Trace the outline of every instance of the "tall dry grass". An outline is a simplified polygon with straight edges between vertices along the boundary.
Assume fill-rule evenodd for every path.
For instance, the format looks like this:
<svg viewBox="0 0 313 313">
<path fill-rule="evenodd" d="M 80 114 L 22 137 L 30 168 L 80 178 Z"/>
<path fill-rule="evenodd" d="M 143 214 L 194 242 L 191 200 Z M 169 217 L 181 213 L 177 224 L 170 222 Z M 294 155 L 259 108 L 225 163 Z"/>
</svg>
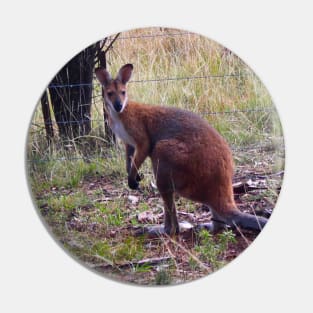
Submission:
<svg viewBox="0 0 313 313">
<path fill-rule="evenodd" d="M 136 101 L 151 104 L 159 104 L 183 108 L 196 112 L 208 120 L 227 140 L 231 146 L 238 147 L 253 145 L 264 145 L 276 147 L 283 144 L 283 138 L 281 126 L 270 96 L 266 88 L 257 76 L 245 63 L 232 52 L 214 41 L 197 34 L 175 29 L 159 28 L 144 28 L 121 33 L 119 37 L 107 55 L 107 65 L 110 72 L 115 75 L 123 64 L 131 62 L 134 66 L 134 72 L 128 87 L 130 98 Z M 58 140 L 54 141 L 54 151 L 47 147 L 41 109 L 38 104 L 30 126 L 30 132 L 27 149 L 28 158 L 39 158 L 61 155 L 65 152 L 58 144 Z M 91 150 L 103 153 L 103 141 L 95 139 L 104 137 L 102 101 L 100 87 L 95 79 L 94 84 L 94 97 L 92 107 L 92 131 L 90 139 L 91 144 L 86 146 Z M 79 150 L 73 149 L 74 153 L 79 154 Z M 233 111 L 237 111 L 233 113 L 220 113 Z M 165 80 L 172 77 L 174 80 Z M 114 39 L 113 35 L 108 39 Z M 187 77 L 191 79 L 179 79 Z M 213 112 L 218 114 L 209 114 Z"/>
</svg>

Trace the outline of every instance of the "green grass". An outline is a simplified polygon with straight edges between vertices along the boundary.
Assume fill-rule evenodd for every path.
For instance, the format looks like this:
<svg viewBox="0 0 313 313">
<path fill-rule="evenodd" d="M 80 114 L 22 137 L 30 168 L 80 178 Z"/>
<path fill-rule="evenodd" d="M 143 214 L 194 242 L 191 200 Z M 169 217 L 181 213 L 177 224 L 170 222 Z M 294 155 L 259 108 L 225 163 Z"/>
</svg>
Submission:
<svg viewBox="0 0 313 313">
<path fill-rule="evenodd" d="M 120 241 L 118 244 L 114 245 L 109 240 L 105 240 L 95 243 L 92 248 L 92 253 L 100 256 L 106 259 L 110 262 L 114 264 L 119 264 L 139 260 L 143 257 L 144 251 L 142 239 L 131 237 L 126 237 L 125 239 Z"/>
<path fill-rule="evenodd" d="M 90 199 L 85 193 L 81 192 L 78 192 L 72 195 L 62 195 L 54 197 L 49 197 L 47 201 L 48 206 L 53 210 L 56 211 L 63 209 L 65 210 L 69 210 L 85 208 L 89 206 L 91 206 L 92 203 Z"/>
<path fill-rule="evenodd" d="M 103 172 L 103 165 L 95 160 L 91 163 L 86 162 L 83 160 L 73 160 L 73 161 L 60 158 L 60 155 L 58 160 L 53 158 L 53 157 L 49 160 L 37 163 L 36 159 L 32 160 L 33 163 L 29 164 L 28 171 L 33 174 L 30 177 L 31 185 L 34 191 L 40 192 L 40 191 L 54 187 L 57 188 L 61 187 L 68 188 L 73 187 L 77 187 L 83 178 L 92 177 Z"/>
<path fill-rule="evenodd" d="M 213 271 L 217 270 L 225 264 L 223 257 L 230 243 L 235 243 L 236 241 L 234 233 L 230 230 L 220 233 L 215 237 L 210 233 L 204 230 L 202 230 L 199 235 L 200 244 L 195 246 L 194 249 L 199 255 L 200 259 L 205 262 L 209 263 Z M 194 261 L 191 266 L 195 266 Z"/>
</svg>

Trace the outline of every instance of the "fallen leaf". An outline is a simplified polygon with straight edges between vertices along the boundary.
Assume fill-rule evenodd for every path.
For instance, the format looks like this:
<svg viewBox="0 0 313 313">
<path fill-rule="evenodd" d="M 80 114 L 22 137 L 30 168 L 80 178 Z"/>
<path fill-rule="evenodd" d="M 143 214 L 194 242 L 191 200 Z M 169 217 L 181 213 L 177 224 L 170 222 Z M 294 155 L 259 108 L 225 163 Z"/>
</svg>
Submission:
<svg viewBox="0 0 313 313">
<path fill-rule="evenodd" d="M 142 223 L 156 223 L 158 221 L 159 215 L 154 215 L 152 211 L 146 211 L 139 213 L 137 216 L 138 221 Z"/>
<path fill-rule="evenodd" d="M 128 198 L 129 201 L 134 205 L 138 203 L 139 199 L 138 197 L 133 195 L 129 195 Z"/>
<path fill-rule="evenodd" d="M 150 180 L 150 184 L 153 189 L 157 189 L 157 187 L 152 180 L 151 182 Z"/>
</svg>

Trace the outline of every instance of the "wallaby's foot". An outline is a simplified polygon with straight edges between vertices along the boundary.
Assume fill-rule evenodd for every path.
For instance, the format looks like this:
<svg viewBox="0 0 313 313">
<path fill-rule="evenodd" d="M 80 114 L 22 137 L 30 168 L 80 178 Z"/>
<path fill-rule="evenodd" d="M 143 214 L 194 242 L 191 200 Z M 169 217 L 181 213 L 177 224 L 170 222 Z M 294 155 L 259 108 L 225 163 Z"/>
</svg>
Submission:
<svg viewBox="0 0 313 313">
<path fill-rule="evenodd" d="M 144 227 L 143 230 L 148 236 L 159 236 L 166 235 L 170 235 L 172 234 L 168 231 L 166 231 L 165 227 L 162 225 L 150 225 L 152 226 Z"/>
<path fill-rule="evenodd" d="M 142 235 L 146 235 L 149 237 L 158 237 L 164 235 L 170 235 L 172 234 L 168 231 L 166 231 L 165 227 L 162 225 L 151 225 L 149 226 L 145 226 L 140 228 L 136 230 L 135 235 L 137 236 Z M 178 232 L 177 233 L 178 235 Z"/>
<path fill-rule="evenodd" d="M 146 226 L 142 227 L 137 230 L 136 229 L 135 235 L 144 235 L 144 234 L 150 237 L 158 237 L 164 235 L 170 236 L 177 235 L 179 234 L 188 232 L 193 230 L 193 225 L 188 222 L 182 221 L 184 222 L 179 223 L 179 225 L 177 228 L 169 229 L 165 227 L 163 226 L 165 225 L 154 225 Z"/>
<path fill-rule="evenodd" d="M 224 223 L 217 222 L 215 221 L 210 221 L 212 222 L 203 223 L 196 225 L 195 230 L 197 232 L 198 232 L 204 229 L 214 234 L 221 230 L 228 228 L 226 227 L 228 226 Z"/>
<path fill-rule="evenodd" d="M 237 211 L 231 216 L 227 222 L 234 228 L 241 227 L 245 229 L 255 230 L 257 231 L 261 231 L 267 223 L 268 219 L 263 217 L 250 214 Z"/>
<path fill-rule="evenodd" d="M 218 217 L 218 219 L 213 218 L 210 222 L 198 224 L 195 229 L 197 231 L 204 229 L 214 233 L 227 228 L 231 228 L 235 229 L 238 227 L 245 229 L 253 230 L 257 231 L 261 231 L 266 224 L 267 223 L 267 219 L 263 217 L 253 215 L 237 211 L 227 217 Z"/>
</svg>

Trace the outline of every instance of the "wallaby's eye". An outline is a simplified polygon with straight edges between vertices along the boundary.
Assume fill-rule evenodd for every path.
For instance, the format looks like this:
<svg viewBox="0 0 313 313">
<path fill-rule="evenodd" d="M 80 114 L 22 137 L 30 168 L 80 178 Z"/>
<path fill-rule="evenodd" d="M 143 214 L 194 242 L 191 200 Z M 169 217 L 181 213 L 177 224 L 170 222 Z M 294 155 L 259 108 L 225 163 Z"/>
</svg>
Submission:
<svg viewBox="0 0 313 313">
<path fill-rule="evenodd" d="M 121 91 L 121 93 L 124 97 L 126 93 L 126 91 Z"/>
<path fill-rule="evenodd" d="M 112 91 L 108 91 L 110 92 L 107 92 L 108 97 L 109 97 L 113 96 L 113 92 Z"/>
</svg>

